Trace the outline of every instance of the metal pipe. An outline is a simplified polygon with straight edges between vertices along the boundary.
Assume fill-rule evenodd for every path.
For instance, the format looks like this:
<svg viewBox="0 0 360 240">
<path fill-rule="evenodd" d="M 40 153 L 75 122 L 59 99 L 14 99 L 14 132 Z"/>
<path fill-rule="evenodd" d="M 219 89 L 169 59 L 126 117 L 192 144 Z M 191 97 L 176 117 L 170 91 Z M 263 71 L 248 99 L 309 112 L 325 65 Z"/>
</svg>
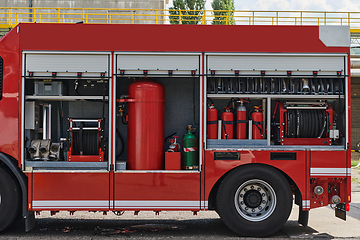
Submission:
<svg viewBox="0 0 360 240">
<path fill-rule="evenodd" d="M 43 139 L 51 139 L 51 104 L 44 104 L 43 107 Z"/>
</svg>

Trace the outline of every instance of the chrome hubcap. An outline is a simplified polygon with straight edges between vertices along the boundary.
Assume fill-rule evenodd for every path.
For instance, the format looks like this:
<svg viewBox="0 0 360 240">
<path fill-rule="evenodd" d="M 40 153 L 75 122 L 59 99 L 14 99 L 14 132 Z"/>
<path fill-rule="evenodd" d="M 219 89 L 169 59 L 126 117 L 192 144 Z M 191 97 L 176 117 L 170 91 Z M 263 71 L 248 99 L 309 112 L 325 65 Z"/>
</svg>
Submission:
<svg viewBox="0 0 360 240">
<path fill-rule="evenodd" d="M 236 208 L 239 214 L 244 218 L 250 221 L 256 222 L 264 220 L 270 216 L 273 212 L 276 206 L 276 195 L 274 189 L 267 183 L 261 180 L 257 179 L 253 179 L 245 182 L 237 189 L 234 200 Z"/>
</svg>

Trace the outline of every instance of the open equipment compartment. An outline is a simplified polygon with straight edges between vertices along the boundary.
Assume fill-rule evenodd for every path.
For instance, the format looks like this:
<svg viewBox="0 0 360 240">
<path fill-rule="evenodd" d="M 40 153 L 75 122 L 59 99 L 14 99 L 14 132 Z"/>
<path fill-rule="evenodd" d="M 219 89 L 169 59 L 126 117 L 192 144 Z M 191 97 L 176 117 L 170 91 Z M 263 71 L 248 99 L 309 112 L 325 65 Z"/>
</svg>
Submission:
<svg viewBox="0 0 360 240">
<path fill-rule="evenodd" d="M 24 113 L 25 125 L 23 130 L 25 138 L 24 149 L 25 169 L 30 170 L 108 170 L 108 164 L 109 108 L 109 90 L 111 58 L 110 53 L 102 52 L 47 52 L 27 51 L 23 53 L 24 70 L 23 74 L 24 100 Z"/>
<path fill-rule="evenodd" d="M 206 149 L 255 149 L 272 148 L 287 149 L 289 145 L 301 147 L 306 145 L 312 148 L 346 148 L 348 143 L 347 124 L 348 115 L 346 106 L 347 84 L 346 56 L 342 54 L 304 54 L 238 53 L 207 53 L 206 57 L 207 115 Z"/>
<path fill-rule="evenodd" d="M 201 152 L 199 144 L 201 136 L 200 121 L 200 102 L 201 86 L 200 81 L 201 67 L 201 53 L 184 53 L 128 52 L 115 52 L 116 62 L 116 102 L 117 106 L 116 123 L 116 142 L 115 150 L 116 162 L 115 171 L 128 170 L 136 171 L 191 170 L 198 171 L 201 164 Z"/>
</svg>

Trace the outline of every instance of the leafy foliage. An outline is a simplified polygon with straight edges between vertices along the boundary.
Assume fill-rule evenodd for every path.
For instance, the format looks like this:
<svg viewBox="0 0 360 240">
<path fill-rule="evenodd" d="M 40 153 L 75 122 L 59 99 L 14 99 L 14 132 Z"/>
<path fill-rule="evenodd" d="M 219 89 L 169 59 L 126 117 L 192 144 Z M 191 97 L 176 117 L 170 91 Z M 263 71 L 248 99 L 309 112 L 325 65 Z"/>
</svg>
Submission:
<svg viewBox="0 0 360 240">
<path fill-rule="evenodd" d="M 174 0 L 173 3 L 173 7 L 170 7 L 170 16 L 169 16 L 171 25 L 172 24 L 179 24 L 179 19 L 181 22 L 181 24 L 194 24 L 194 25 L 198 24 L 202 17 L 205 4 L 205 0 Z"/>
<path fill-rule="evenodd" d="M 235 25 L 234 14 L 234 0 L 214 0 L 212 3 L 212 7 L 214 11 L 214 16 L 215 16 L 212 22 L 213 25 Z"/>
</svg>

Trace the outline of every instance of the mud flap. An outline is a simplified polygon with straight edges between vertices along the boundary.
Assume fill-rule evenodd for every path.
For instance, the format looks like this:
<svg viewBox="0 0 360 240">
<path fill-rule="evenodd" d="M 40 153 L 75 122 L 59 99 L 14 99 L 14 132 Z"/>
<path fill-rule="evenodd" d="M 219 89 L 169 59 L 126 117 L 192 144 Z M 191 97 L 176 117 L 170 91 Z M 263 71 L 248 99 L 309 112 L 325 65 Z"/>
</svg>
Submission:
<svg viewBox="0 0 360 240">
<path fill-rule="evenodd" d="M 309 211 L 303 211 L 301 206 L 299 206 L 299 210 L 298 223 L 302 225 L 306 228 L 308 225 L 309 215 Z"/>
<path fill-rule="evenodd" d="M 28 211 L 27 216 L 25 218 L 25 231 L 28 232 L 34 228 L 35 226 L 35 215 L 33 211 Z"/>
<path fill-rule="evenodd" d="M 344 203 L 340 203 L 336 205 L 335 208 L 335 216 L 345 221 L 346 221 L 346 214 L 345 205 Z"/>
</svg>

